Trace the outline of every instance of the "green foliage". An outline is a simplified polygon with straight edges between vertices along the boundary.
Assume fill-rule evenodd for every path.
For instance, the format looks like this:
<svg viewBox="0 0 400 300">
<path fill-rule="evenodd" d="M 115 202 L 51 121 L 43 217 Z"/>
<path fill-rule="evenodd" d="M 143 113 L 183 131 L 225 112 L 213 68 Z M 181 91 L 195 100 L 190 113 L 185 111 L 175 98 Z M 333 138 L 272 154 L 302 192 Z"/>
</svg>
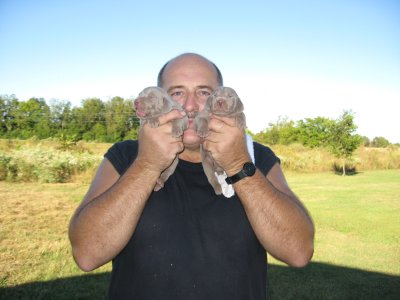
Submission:
<svg viewBox="0 0 400 300">
<path fill-rule="evenodd" d="M 384 148 L 389 146 L 390 144 L 388 140 L 386 138 L 382 137 L 376 137 L 372 140 L 371 145 L 373 147 Z"/>
<path fill-rule="evenodd" d="M 328 149 L 336 157 L 342 160 L 342 164 L 343 174 L 345 174 L 345 169 L 346 162 L 351 158 L 354 151 L 362 144 L 363 140 L 361 136 L 354 134 L 357 127 L 354 123 L 353 113 L 349 111 L 345 111 L 337 120 L 321 117 L 313 118 L 307 118 L 296 123 L 280 118 L 276 124 L 269 123 L 269 128 L 264 131 L 253 136 L 256 141 L 266 144 L 273 145 L 279 144 L 284 145 L 299 143 L 310 148 L 323 147 Z"/>
<path fill-rule="evenodd" d="M 365 136 L 360 137 L 362 138 L 362 144 L 366 147 L 370 146 L 371 144 L 371 142 L 369 138 Z"/>
<path fill-rule="evenodd" d="M 0 138 L 8 138 L 29 139 L 33 137 L 42 139 L 66 136 L 72 137 L 76 140 L 93 141 L 111 143 L 127 139 L 136 139 L 139 126 L 139 120 L 136 116 L 132 104 L 133 100 L 114 97 L 106 101 L 96 98 L 82 99 L 81 106 L 72 107 L 70 101 L 52 100 L 47 104 L 43 98 L 31 98 L 26 101 L 20 101 L 13 95 L 0 95 Z M 279 117 L 275 123 L 269 123 L 268 128 L 256 134 L 251 134 L 254 140 L 264 144 L 273 145 L 287 145 L 299 143 L 311 148 L 320 147 L 327 147 L 335 143 L 329 140 L 340 120 L 332 120 L 324 117 L 308 118 L 295 122 L 290 120 L 286 117 Z M 368 138 L 363 137 L 365 146 L 382 147 L 387 147 L 389 143 L 384 137 L 376 137 L 371 143 Z M 335 151 L 341 151 L 342 146 L 337 145 Z M 351 142 L 347 140 L 347 145 Z"/>
<path fill-rule="evenodd" d="M 318 117 L 313 119 L 309 118 L 302 120 L 298 121 L 297 125 L 298 129 L 298 138 L 300 142 L 304 145 L 312 148 L 317 147 L 326 146 L 326 141 L 330 135 L 330 131 L 333 125 L 334 125 L 334 121 L 330 119 L 322 117 Z"/>
<path fill-rule="evenodd" d="M 255 140 L 261 143 L 265 144 L 274 145 L 278 144 L 287 145 L 298 141 L 298 130 L 295 126 L 294 121 L 289 121 L 286 117 L 282 118 L 280 117 L 276 123 L 269 123 L 269 128 L 257 134 L 252 136 Z"/>
<path fill-rule="evenodd" d="M 65 149 L 59 150 L 42 147 L 39 145 L 35 147 L 24 147 L 8 152 L 0 151 L 0 180 L 15 182 L 24 182 L 35 181 L 47 183 L 57 183 L 68 182 L 74 174 L 84 171 L 94 166 L 97 166 L 101 159 L 101 156 L 91 154 L 87 152 L 77 152 Z"/>
<path fill-rule="evenodd" d="M 361 145 L 362 141 L 362 137 L 358 135 L 353 134 L 357 127 L 354 123 L 354 117 L 352 113 L 348 111 L 344 111 L 344 113 L 339 117 L 337 121 L 332 123 L 331 127 L 329 129 L 329 134 L 327 138 L 327 145 L 329 150 L 338 158 L 342 159 L 342 165 L 343 175 L 347 174 L 346 173 L 346 162 L 352 155 L 357 148 Z"/>
<path fill-rule="evenodd" d="M 0 137 L 5 138 L 11 138 L 28 139 L 34 136 L 40 139 L 45 139 L 51 137 L 67 136 L 79 140 L 105 142 L 114 142 L 137 136 L 137 129 L 140 125 L 133 108 L 132 100 L 115 97 L 105 102 L 97 98 L 88 98 L 83 100 L 80 107 L 71 107 L 71 103 L 67 101 L 52 100 L 49 105 L 41 98 L 32 98 L 24 102 L 19 100 L 13 95 L 10 96 L 4 95 L 0 97 Z"/>
<path fill-rule="evenodd" d="M 60 142 L 60 146 L 59 149 L 64 151 L 68 150 L 72 150 L 76 147 L 78 140 L 76 135 L 70 136 L 72 135 L 68 135 L 62 132 L 58 140 Z"/>
</svg>

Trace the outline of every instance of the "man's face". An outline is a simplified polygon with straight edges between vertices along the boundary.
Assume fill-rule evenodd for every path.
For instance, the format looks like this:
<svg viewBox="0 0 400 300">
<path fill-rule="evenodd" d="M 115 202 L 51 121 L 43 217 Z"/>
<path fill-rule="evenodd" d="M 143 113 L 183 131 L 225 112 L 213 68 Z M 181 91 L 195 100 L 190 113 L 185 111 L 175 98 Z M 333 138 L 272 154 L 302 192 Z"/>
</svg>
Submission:
<svg viewBox="0 0 400 300">
<path fill-rule="evenodd" d="M 217 73 L 213 65 L 203 59 L 196 56 L 187 55 L 176 59 L 168 64 L 163 75 L 163 87 L 173 99 L 182 105 L 189 118 L 189 128 L 184 132 L 183 141 L 186 147 L 198 147 L 200 143 L 200 139 L 197 135 L 194 129 L 193 119 L 198 112 L 203 110 L 207 99 L 214 89 L 218 87 Z"/>
</svg>

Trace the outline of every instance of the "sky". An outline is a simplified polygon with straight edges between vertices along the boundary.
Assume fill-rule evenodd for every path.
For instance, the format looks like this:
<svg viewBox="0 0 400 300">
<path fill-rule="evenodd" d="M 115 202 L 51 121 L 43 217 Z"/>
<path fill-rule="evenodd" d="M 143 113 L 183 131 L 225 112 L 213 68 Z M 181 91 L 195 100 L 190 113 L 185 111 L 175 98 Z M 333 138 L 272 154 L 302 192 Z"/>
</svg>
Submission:
<svg viewBox="0 0 400 300">
<path fill-rule="evenodd" d="M 392 143 L 400 143 L 399 103 L 400 99 L 400 0 L 322 0 L 299 1 L 291 0 L 273 1 L 237 0 L 169 1 L 72 0 L 68 1 L 22 0 L 0 0 L 0 95 L 14 95 L 22 102 L 32 97 L 43 98 L 48 102 L 53 99 L 70 101 L 74 106 L 80 106 L 83 99 L 96 97 L 106 101 L 115 96 L 134 98 L 144 87 L 156 85 L 157 72 L 166 61 L 184 52 L 194 52 L 206 56 L 219 67 L 224 77 L 224 85 L 234 88 L 244 104 L 248 128 L 255 134 L 281 119 L 297 121 L 307 118 L 323 117 L 337 119 L 346 109 L 354 113 L 358 133 L 369 138 L 384 137 Z"/>
</svg>

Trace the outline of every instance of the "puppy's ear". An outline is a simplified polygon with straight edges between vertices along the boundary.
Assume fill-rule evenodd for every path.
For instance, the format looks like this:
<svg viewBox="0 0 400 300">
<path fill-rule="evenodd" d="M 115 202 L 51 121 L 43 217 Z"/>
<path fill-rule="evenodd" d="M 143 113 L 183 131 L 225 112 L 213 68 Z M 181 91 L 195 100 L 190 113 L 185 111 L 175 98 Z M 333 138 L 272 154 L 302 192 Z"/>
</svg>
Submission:
<svg viewBox="0 0 400 300">
<path fill-rule="evenodd" d="M 172 105 L 171 99 L 167 96 L 163 96 L 163 110 L 164 112 L 168 112 L 171 109 Z"/>
<path fill-rule="evenodd" d="M 244 106 L 242 102 L 239 97 L 236 97 L 236 107 L 235 111 L 238 112 L 243 112 L 244 110 Z"/>
<path fill-rule="evenodd" d="M 212 104 L 215 98 L 215 94 L 213 93 L 207 98 L 204 109 L 211 110 Z"/>
</svg>

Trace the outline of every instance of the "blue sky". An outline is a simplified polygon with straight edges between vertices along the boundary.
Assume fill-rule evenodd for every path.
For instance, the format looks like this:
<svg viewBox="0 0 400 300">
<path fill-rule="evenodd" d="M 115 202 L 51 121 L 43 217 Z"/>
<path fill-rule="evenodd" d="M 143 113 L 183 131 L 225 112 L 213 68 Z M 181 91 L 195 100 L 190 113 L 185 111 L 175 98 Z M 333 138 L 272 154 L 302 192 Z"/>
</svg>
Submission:
<svg viewBox="0 0 400 300">
<path fill-rule="evenodd" d="M 106 100 L 113 96 L 134 97 L 146 86 L 154 85 L 158 70 L 169 59 L 183 52 L 194 52 L 202 54 L 216 63 L 223 73 L 226 85 L 235 88 L 244 103 L 249 129 L 257 133 L 282 116 L 292 120 L 321 116 L 337 119 L 344 110 L 353 110 L 359 133 L 369 137 L 384 136 L 392 142 L 400 142 L 400 127 L 396 105 L 400 99 L 400 0 L 272 1 L 146 1 L 54 1 L 0 0 L 0 94 L 15 94 L 20 101 L 38 97 L 71 101 L 75 105 L 80 105 L 83 98 L 96 97 Z"/>
</svg>

